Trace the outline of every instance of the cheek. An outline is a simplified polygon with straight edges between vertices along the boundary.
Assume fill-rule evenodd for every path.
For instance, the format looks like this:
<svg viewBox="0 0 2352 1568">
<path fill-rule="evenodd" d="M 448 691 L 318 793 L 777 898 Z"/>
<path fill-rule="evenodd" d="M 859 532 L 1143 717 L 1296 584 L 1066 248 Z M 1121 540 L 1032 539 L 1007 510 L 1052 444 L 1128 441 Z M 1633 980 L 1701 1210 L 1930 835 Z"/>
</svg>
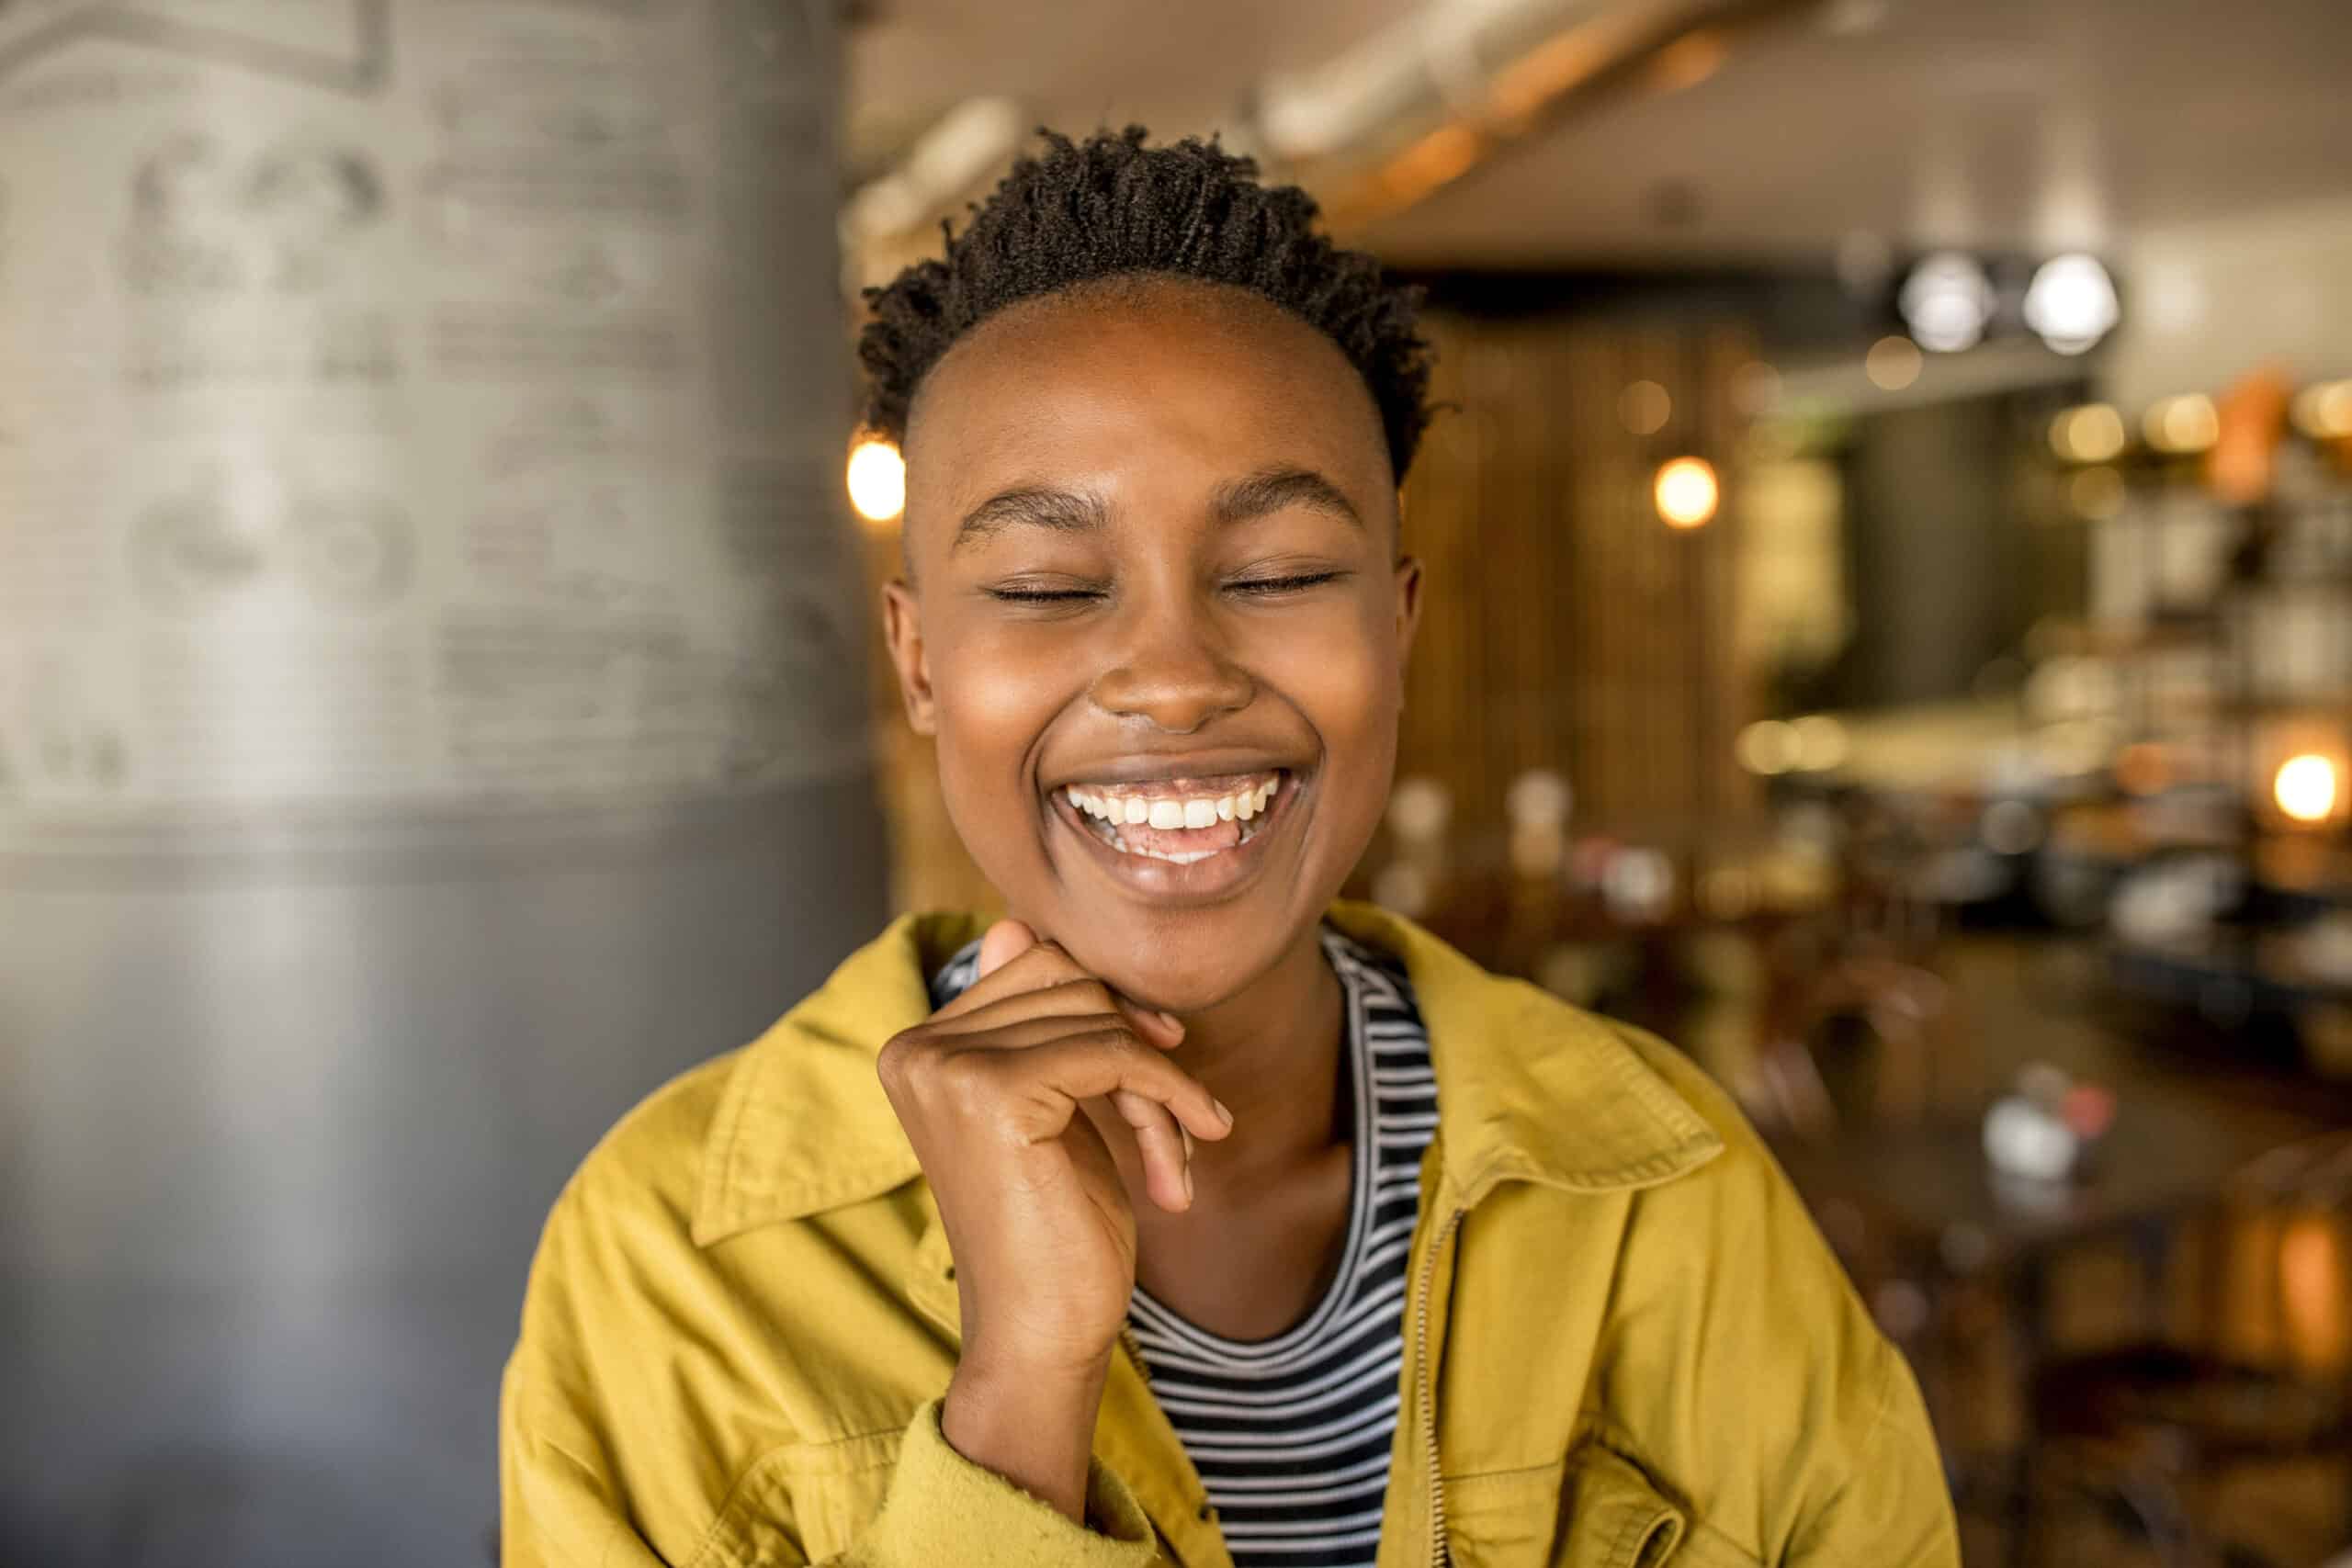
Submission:
<svg viewBox="0 0 2352 1568">
<path fill-rule="evenodd" d="M 968 775 L 991 775 L 990 787 L 1001 787 L 1006 770 L 1017 771 L 1052 717 L 1069 701 L 1068 673 L 1074 666 L 1065 655 L 1033 639 L 991 633 L 934 648 L 932 679 L 941 736 L 942 766 L 946 767 L 951 746 L 958 754 L 956 764 Z"/>
<path fill-rule="evenodd" d="M 1023 638 L 991 633 L 934 641 L 931 673 L 936 716 L 935 757 L 942 793 L 950 821 L 976 863 L 993 884 L 1009 894 L 1035 876 L 1031 816 L 1008 808 L 1029 801 L 1033 793 L 1027 769 L 1035 746 L 1069 697 L 1067 671 L 1073 667 L 1066 656 L 1042 650 Z"/>
<path fill-rule="evenodd" d="M 1283 646 L 1269 649 L 1264 663 L 1268 677 L 1288 692 L 1334 751 L 1392 750 L 1401 691 L 1393 624 L 1384 608 L 1351 604 L 1288 628 Z"/>
</svg>

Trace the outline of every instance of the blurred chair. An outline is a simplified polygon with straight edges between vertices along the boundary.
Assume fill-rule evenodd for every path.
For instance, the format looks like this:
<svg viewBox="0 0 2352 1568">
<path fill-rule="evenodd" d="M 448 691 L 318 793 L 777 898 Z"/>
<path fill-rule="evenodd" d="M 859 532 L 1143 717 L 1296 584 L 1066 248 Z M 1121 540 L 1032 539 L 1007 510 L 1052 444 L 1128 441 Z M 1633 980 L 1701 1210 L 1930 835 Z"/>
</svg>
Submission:
<svg viewBox="0 0 2352 1568">
<path fill-rule="evenodd" d="M 2155 1338 L 2046 1361 L 2032 1378 L 2015 1526 L 2021 1562 L 2059 1562 L 2045 1551 L 2052 1495 L 2068 1494 L 2143 1538 L 2166 1568 L 2241 1568 L 2275 1561 L 2240 1540 L 2224 1542 L 2199 1496 L 2245 1467 L 2333 1457 L 2345 1471 L 2343 1533 L 2352 1535 L 2352 1133 L 2339 1133 L 2271 1152 L 2249 1165 L 2228 1187 L 2209 1216 L 2215 1256 L 2201 1259 L 2201 1321 L 2193 1346 Z"/>
</svg>

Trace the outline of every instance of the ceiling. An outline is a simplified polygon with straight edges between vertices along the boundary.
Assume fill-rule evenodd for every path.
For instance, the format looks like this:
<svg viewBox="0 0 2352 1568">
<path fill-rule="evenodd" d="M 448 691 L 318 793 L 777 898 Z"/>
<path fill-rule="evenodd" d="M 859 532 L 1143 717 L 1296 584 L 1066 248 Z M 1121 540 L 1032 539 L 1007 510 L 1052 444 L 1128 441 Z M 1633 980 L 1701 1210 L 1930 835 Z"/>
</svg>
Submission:
<svg viewBox="0 0 2352 1568">
<path fill-rule="evenodd" d="M 1419 203 L 1357 235 L 1395 263 L 1425 267 L 1824 264 L 1857 232 L 1895 248 L 1944 243 L 2007 251 L 2114 247 L 2150 229 L 2352 193 L 2352 0 L 1807 0 L 1735 34 L 1713 75 L 1673 90 L 1640 72 L 1564 104 L 1552 120 Z M 1190 0 L 1186 3 L 877 0 L 851 36 L 850 118 L 852 156 L 876 160 L 967 96 L 1010 93 L 1041 122 L 1069 130 L 1139 120 L 1161 136 L 1232 125 L 1251 85 L 1270 71 L 1311 66 L 1417 7 L 1416 0 Z"/>
</svg>

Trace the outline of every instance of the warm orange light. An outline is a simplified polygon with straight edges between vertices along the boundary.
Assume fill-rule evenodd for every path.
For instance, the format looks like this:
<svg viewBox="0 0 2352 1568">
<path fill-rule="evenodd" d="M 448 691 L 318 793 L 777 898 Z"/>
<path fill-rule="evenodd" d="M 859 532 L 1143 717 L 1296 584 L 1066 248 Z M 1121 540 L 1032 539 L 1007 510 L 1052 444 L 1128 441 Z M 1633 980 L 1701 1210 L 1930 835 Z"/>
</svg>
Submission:
<svg viewBox="0 0 2352 1568">
<path fill-rule="evenodd" d="M 845 479 L 853 505 L 864 518 L 875 523 L 888 522 L 901 514 L 905 499 L 905 462 L 897 448 L 888 442 L 872 439 L 860 442 L 849 455 Z"/>
<path fill-rule="evenodd" d="M 1605 60 L 1590 35 L 1593 29 L 1574 28 L 1559 34 L 1498 73 L 1490 91 L 1490 102 L 1500 118 L 1513 120 L 1530 116 L 1554 98 L 1594 74 Z"/>
<path fill-rule="evenodd" d="M 1728 51 L 1721 36 L 1703 29 L 1689 33 L 1657 52 L 1653 62 L 1653 78 L 1668 92 L 1681 91 L 1713 77 L 1724 63 Z"/>
<path fill-rule="evenodd" d="M 2352 1261 L 2347 1261 L 2345 1235 L 2333 1214 L 2308 1212 L 2287 1221 L 2280 1233 L 2278 1259 L 2279 1300 L 2286 1347 L 2296 1362 L 2314 1371 L 2341 1369 L 2352 1348 L 2352 1313 L 2346 1313 L 2347 1287 L 2352 1287 Z"/>
<path fill-rule="evenodd" d="M 2315 823 L 2325 822 L 2335 810 L 2339 790 L 2336 767 L 2328 758 L 2308 752 L 2290 759 L 2278 769 L 2273 786 L 2275 801 L 2283 814 L 2298 822 Z"/>
<path fill-rule="evenodd" d="M 1478 133 L 1464 124 L 1442 126 L 1397 153 L 1379 175 L 1385 195 L 1399 205 L 1416 200 L 1465 173 L 1480 157 L 1484 146 Z"/>
<path fill-rule="evenodd" d="M 1668 461 L 1658 469 L 1654 489 L 1656 506 L 1661 518 L 1672 527 L 1690 529 L 1703 525 L 1713 517 L 1719 500 L 1719 488 L 1713 466 L 1698 457 L 1681 457 Z"/>
</svg>

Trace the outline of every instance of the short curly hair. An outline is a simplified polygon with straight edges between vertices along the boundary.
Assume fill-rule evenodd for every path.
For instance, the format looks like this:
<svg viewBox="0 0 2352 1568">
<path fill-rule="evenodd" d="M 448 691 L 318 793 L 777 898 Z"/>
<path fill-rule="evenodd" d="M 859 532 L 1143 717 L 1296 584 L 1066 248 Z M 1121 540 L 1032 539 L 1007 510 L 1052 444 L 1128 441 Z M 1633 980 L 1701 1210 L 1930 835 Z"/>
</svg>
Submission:
<svg viewBox="0 0 2352 1568">
<path fill-rule="evenodd" d="M 957 340 L 993 312 L 1022 299 L 1123 275 L 1157 274 L 1242 287 L 1328 334 L 1362 375 L 1380 414 L 1395 476 L 1401 483 L 1428 421 L 1429 346 L 1416 330 L 1421 289 L 1390 283 L 1373 256 L 1338 247 L 1313 229 L 1317 204 L 1295 186 L 1261 186 L 1254 161 L 1196 138 L 1148 148 L 1142 126 L 1114 134 L 1103 129 L 1080 141 L 1042 128 L 1043 153 L 1021 157 L 958 237 L 944 221 L 945 256 L 911 265 L 887 286 L 865 289 L 872 318 L 863 328 L 857 352 L 870 377 L 865 425 L 890 441 L 902 441 L 911 404 L 922 380 Z"/>
</svg>

